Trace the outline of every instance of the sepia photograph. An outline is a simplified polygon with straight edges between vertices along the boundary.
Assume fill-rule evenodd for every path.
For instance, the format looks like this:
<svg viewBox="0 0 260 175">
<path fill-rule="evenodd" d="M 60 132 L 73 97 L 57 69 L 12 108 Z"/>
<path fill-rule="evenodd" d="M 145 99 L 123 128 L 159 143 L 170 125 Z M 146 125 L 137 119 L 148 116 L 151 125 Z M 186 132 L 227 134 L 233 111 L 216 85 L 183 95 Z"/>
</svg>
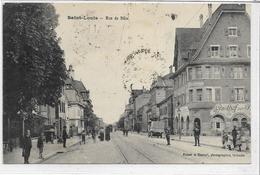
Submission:
<svg viewBox="0 0 260 175">
<path fill-rule="evenodd" d="M 189 164 L 229 164 L 250 165 L 252 161 L 252 134 L 260 131 L 252 130 L 251 118 L 260 116 L 251 113 L 251 73 L 251 16 L 252 5 L 248 3 L 214 3 L 210 2 L 192 3 L 163 3 L 157 2 L 146 3 L 124 2 L 113 3 L 103 2 L 99 3 L 70 2 L 65 3 L 2 2 L 2 30 L 3 34 L 2 59 L 3 78 L 2 83 L 2 143 L 3 164 L 86 164 Z"/>
</svg>

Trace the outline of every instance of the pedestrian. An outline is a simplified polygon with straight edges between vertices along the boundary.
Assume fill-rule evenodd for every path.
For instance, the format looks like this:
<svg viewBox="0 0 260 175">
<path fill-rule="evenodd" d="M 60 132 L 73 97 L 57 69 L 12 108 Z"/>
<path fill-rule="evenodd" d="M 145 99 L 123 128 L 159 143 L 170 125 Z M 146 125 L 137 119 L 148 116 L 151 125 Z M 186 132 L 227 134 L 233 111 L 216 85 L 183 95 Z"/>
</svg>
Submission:
<svg viewBox="0 0 260 175">
<path fill-rule="evenodd" d="M 246 150 L 249 150 L 250 148 L 249 144 L 250 142 L 250 129 L 249 128 L 245 128 L 244 134 L 245 136 L 245 140 Z"/>
<path fill-rule="evenodd" d="M 122 130 L 123 130 L 123 134 L 125 137 L 126 133 L 124 127 Z"/>
<path fill-rule="evenodd" d="M 104 128 L 102 126 L 99 133 L 99 137 L 100 141 L 104 141 Z"/>
<path fill-rule="evenodd" d="M 236 147 L 237 135 L 238 135 L 237 131 L 236 126 L 234 126 L 232 132 L 233 142 L 233 146 L 234 150 Z"/>
<path fill-rule="evenodd" d="M 43 149 L 44 145 L 43 140 L 43 134 L 42 132 L 38 138 L 37 145 L 37 147 L 39 151 L 39 159 L 43 159 Z"/>
<path fill-rule="evenodd" d="M 193 146 L 200 146 L 200 139 L 199 141 L 200 137 L 200 127 L 197 122 L 195 122 L 194 129 L 193 128 L 194 133 L 195 145 Z"/>
<path fill-rule="evenodd" d="M 170 145 L 170 129 L 169 128 L 165 128 L 165 133 L 167 144 L 168 145 Z"/>
<path fill-rule="evenodd" d="M 228 132 L 227 138 L 228 138 L 226 145 L 228 150 L 232 150 L 231 147 L 233 141 L 233 137 L 231 136 L 231 132 Z"/>
<path fill-rule="evenodd" d="M 85 144 L 85 140 L 86 134 L 84 129 L 81 134 L 82 142 L 83 143 Z"/>
<path fill-rule="evenodd" d="M 30 132 L 30 130 L 28 130 L 27 129 L 26 134 L 23 139 L 23 152 L 22 154 L 24 158 L 24 164 L 29 164 L 30 151 L 31 151 L 32 146 L 32 142 Z"/>
<path fill-rule="evenodd" d="M 223 129 L 222 136 L 222 144 L 224 149 L 227 147 L 228 135 L 226 131 L 224 130 Z"/>
<path fill-rule="evenodd" d="M 128 129 L 125 129 L 125 134 L 128 138 Z"/>
<path fill-rule="evenodd" d="M 8 146 L 10 147 L 8 147 L 10 152 L 12 152 L 13 151 L 14 143 L 12 139 L 9 139 Z"/>
<path fill-rule="evenodd" d="M 63 140 L 63 147 L 66 148 L 66 141 L 68 137 L 68 135 L 66 129 L 68 127 L 64 126 L 63 128 L 63 132 L 62 136 Z"/>
<path fill-rule="evenodd" d="M 91 132 L 92 137 L 94 144 L 96 141 L 96 131 L 94 127 Z"/>
<path fill-rule="evenodd" d="M 73 130 L 71 125 L 69 131 L 69 136 L 70 138 L 73 137 Z"/>
<path fill-rule="evenodd" d="M 241 150 L 242 143 L 241 140 L 241 133 L 239 129 L 237 132 L 237 136 L 236 145 L 238 148 L 239 153 Z"/>
<path fill-rule="evenodd" d="M 108 141 L 110 140 L 110 131 L 111 131 L 109 126 L 108 125 L 105 129 L 105 140 Z"/>
</svg>

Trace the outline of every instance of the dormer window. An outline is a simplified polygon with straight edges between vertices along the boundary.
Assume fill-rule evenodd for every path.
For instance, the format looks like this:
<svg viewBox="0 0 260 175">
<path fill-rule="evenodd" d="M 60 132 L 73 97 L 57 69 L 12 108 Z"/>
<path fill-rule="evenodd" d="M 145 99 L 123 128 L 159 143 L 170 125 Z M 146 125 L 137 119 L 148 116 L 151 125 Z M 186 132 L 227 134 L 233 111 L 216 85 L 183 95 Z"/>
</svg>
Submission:
<svg viewBox="0 0 260 175">
<path fill-rule="evenodd" d="M 228 36 L 231 37 L 237 37 L 238 36 L 237 27 L 228 27 Z"/>
<path fill-rule="evenodd" d="M 210 48 L 210 56 L 211 58 L 215 58 L 220 56 L 220 46 L 218 45 L 211 45 Z"/>
</svg>

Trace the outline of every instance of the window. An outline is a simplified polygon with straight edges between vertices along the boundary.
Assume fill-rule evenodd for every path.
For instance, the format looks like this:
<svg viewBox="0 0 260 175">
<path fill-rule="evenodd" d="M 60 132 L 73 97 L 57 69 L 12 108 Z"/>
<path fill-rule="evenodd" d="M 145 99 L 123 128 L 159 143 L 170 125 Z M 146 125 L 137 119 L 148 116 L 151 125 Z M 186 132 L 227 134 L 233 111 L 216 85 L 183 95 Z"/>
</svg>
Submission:
<svg viewBox="0 0 260 175">
<path fill-rule="evenodd" d="M 212 71 L 211 66 L 206 66 L 205 69 L 205 78 L 209 79 L 212 78 Z"/>
<path fill-rule="evenodd" d="M 219 129 L 220 127 L 220 122 L 216 122 L 216 128 Z"/>
<path fill-rule="evenodd" d="M 190 82 L 193 78 L 192 73 L 192 68 L 188 68 L 188 78 Z"/>
<path fill-rule="evenodd" d="M 186 103 L 186 98 L 185 94 L 182 95 L 183 101 L 184 106 Z"/>
<path fill-rule="evenodd" d="M 184 85 L 187 81 L 187 75 L 185 71 L 183 74 L 183 77 Z"/>
<path fill-rule="evenodd" d="M 233 58 L 239 57 L 238 56 L 238 46 L 236 45 L 230 45 L 229 48 L 229 56 Z"/>
<path fill-rule="evenodd" d="M 235 101 L 243 101 L 244 99 L 244 88 L 235 88 Z"/>
<path fill-rule="evenodd" d="M 212 101 L 212 89 L 210 88 L 206 88 L 206 101 Z"/>
<path fill-rule="evenodd" d="M 199 66 L 195 68 L 196 70 L 196 77 L 197 79 L 201 79 L 202 77 L 202 70 L 201 66 Z"/>
<path fill-rule="evenodd" d="M 210 57 L 214 58 L 219 57 L 220 53 L 220 46 L 218 45 L 212 45 L 214 46 L 210 46 Z"/>
<path fill-rule="evenodd" d="M 189 91 L 189 102 L 193 102 L 193 90 L 191 88 Z"/>
<path fill-rule="evenodd" d="M 246 127 L 247 125 L 247 119 L 246 118 L 242 118 L 241 121 L 241 127 Z"/>
<path fill-rule="evenodd" d="M 238 34 L 237 30 L 237 27 L 229 27 L 228 30 L 228 36 L 233 37 L 234 37 L 238 36 L 237 32 Z"/>
<path fill-rule="evenodd" d="M 197 89 L 196 92 L 197 97 L 197 101 L 202 101 L 202 89 Z"/>
<path fill-rule="evenodd" d="M 219 88 L 215 88 L 215 101 L 219 101 L 217 102 L 221 101 L 221 89 Z"/>
<path fill-rule="evenodd" d="M 251 45 L 247 45 L 247 55 L 250 59 L 251 55 Z"/>
<path fill-rule="evenodd" d="M 234 67 L 233 70 L 233 75 L 235 76 L 232 76 L 236 79 L 240 79 L 243 78 L 243 68 L 241 67 Z"/>
<path fill-rule="evenodd" d="M 219 66 L 215 66 L 214 69 L 214 77 L 215 79 L 219 79 L 220 77 L 221 71 Z"/>
</svg>

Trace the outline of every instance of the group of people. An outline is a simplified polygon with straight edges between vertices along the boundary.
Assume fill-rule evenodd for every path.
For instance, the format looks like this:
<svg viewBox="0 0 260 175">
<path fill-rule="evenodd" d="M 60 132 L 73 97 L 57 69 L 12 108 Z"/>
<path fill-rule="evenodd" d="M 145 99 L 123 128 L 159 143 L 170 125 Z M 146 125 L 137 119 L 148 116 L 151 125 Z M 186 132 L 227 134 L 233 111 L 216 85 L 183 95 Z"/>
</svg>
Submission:
<svg viewBox="0 0 260 175">
<path fill-rule="evenodd" d="M 29 159 L 32 146 L 32 141 L 30 131 L 31 130 L 27 130 L 25 135 L 22 140 L 22 155 L 24 158 L 24 164 L 29 164 Z M 39 158 L 42 159 L 43 159 L 43 153 L 44 141 L 43 137 L 44 135 L 42 132 L 38 138 L 37 143 L 37 147 L 39 151 Z"/>
<path fill-rule="evenodd" d="M 196 121 L 194 127 L 193 131 L 194 135 L 193 133 L 195 141 L 195 145 L 193 146 L 200 146 L 200 127 Z M 164 133 L 165 131 L 165 136 L 167 143 L 167 145 L 170 145 L 170 139 L 171 141 L 170 137 L 171 131 L 170 133 L 170 128 L 165 128 Z"/>
<path fill-rule="evenodd" d="M 29 164 L 29 159 L 31 151 L 32 145 L 32 140 L 30 130 L 27 130 L 24 137 L 22 139 L 22 155 L 24 158 L 24 164 Z M 94 128 L 91 130 L 91 135 L 94 142 L 95 144 L 96 140 L 96 135 L 99 134 L 98 139 L 99 137 L 100 141 L 104 141 L 104 138 L 107 142 L 108 141 L 111 139 L 110 136 L 111 128 L 107 127 L 106 126 L 105 131 L 103 127 L 99 130 L 99 131 Z M 40 133 L 40 134 L 37 141 L 37 146 L 39 153 L 39 159 L 44 159 L 43 155 L 44 145 L 44 133 Z M 62 135 L 62 139 L 63 147 L 66 148 L 67 139 L 69 138 L 69 134 L 68 136 L 66 125 L 65 127 L 64 125 Z M 81 143 L 86 144 L 86 132 L 84 129 L 81 134 Z"/>
<path fill-rule="evenodd" d="M 128 129 L 123 128 L 123 134 L 124 136 L 128 136 Z"/>
<path fill-rule="evenodd" d="M 226 132 L 224 129 L 222 136 L 222 140 L 223 148 L 231 150 L 244 151 L 249 150 L 250 134 L 249 129 L 245 128 L 238 128 L 235 126 L 234 126 L 232 131 L 230 132 Z M 200 146 L 200 138 L 201 130 L 199 124 L 196 122 L 195 121 L 193 132 L 193 134 L 195 142 L 194 146 Z M 168 128 L 165 129 L 165 133 L 167 144 L 168 145 L 170 145 L 170 129 Z"/>
<path fill-rule="evenodd" d="M 223 131 L 222 137 L 222 141 L 223 147 L 224 149 L 233 150 L 244 151 L 249 150 L 249 143 L 250 137 L 249 130 L 245 128 L 238 128 L 238 130 L 236 126 L 234 126 L 232 131 L 231 132 Z"/>
</svg>

